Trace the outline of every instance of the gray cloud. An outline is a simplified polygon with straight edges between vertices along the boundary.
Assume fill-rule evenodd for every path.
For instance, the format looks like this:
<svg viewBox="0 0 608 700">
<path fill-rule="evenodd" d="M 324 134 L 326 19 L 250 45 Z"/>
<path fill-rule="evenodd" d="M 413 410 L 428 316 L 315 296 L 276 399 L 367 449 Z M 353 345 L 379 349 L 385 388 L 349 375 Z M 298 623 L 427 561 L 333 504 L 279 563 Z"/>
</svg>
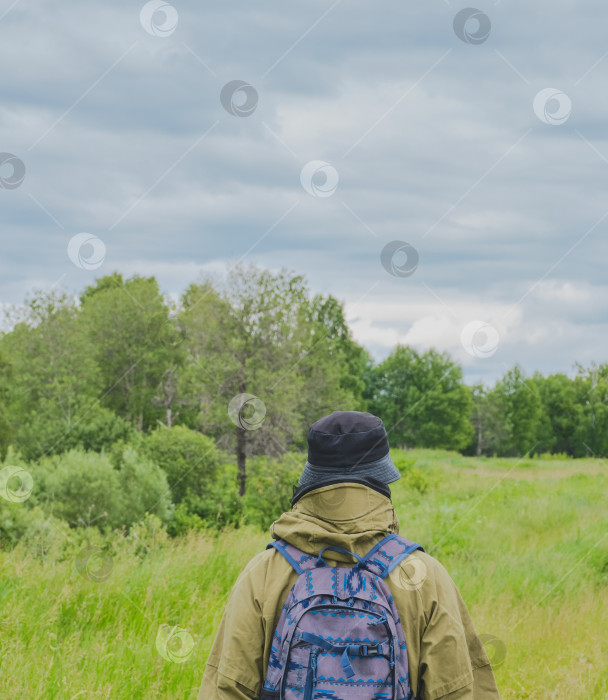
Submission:
<svg viewBox="0 0 608 700">
<path fill-rule="evenodd" d="M 142 3 L 65 2 L 58 6 L 32 0 L 14 5 L 0 21 L 3 70 L 0 112 L 0 150 L 18 155 L 28 168 L 20 188 L 0 191 L 2 219 L 0 301 L 19 304 L 30 287 L 61 283 L 77 290 L 111 269 L 157 275 L 165 291 L 176 294 L 202 270 L 216 270 L 241 257 L 272 268 L 284 266 L 306 274 L 314 291 L 330 291 L 346 303 L 354 334 L 381 359 L 397 341 L 448 350 L 464 364 L 467 379 L 491 381 L 517 361 L 528 371 L 571 371 L 574 361 L 606 361 L 607 315 L 604 265 L 608 222 L 605 186 L 608 165 L 605 25 L 608 9 L 598 0 L 559 3 L 479 2 L 492 21 L 490 37 L 480 45 L 465 44 L 453 33 L 452 20 L 461 7 L 446 2 L 370 5 L 360 0 L 330 4 L 317 1 L 286 9 L 278 2 L 203 6 L 193 2 L 174 3 L 180 22 L 169 38 L 149 36 L 138 21 Z M 65 252 L 71 236 L 86 231 L 102 238 L 108 251 L 103 266 L 94 272 L 74 268 Z M 460 343 L 460 330 L 475 318 L 496 325 L 501 337 L 496 354 L 484 359 L 469 357 Z M 393 278 L 380 266 L 380 250 L 393 239 L 407 241 L 419 250 L 420 266 L 411 278 Z M 573 102 L 569 119 L 559 127 L 543 123 L 533 111 L 534 96 L 547 86 L 562 90 Z M 300 185 L 301 168 L 312 160 L 328 161 L 340 175 L 332 197 L 312 198 Z M 251 82 L 260 97 L 256 110 L 244 119 L 229 114 L 220 103 L 221 86 L 235 79 Z"/>
</svg>

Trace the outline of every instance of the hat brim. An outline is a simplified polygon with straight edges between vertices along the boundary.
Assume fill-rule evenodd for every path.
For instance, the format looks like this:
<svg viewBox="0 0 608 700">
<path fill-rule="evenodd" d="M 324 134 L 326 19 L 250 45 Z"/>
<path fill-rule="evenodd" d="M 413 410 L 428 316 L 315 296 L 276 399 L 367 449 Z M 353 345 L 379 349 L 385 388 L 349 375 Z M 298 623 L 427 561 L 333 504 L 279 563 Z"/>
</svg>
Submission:
<svg viewBox="0 0 608 700">
<path fill-rule="evenodd" d="M 329 476 L 340 476 L 347 477 L 350 475 L 354 477 L 372 477 L 385 484 L 391 483 L 400 479 L 401 475 L 391 458 L 389 453 L 379 460 L 362 464 L 349 465 L 338 467 L 325 467 L 314 465 L 307 461 L 299 480 L 299 487 L 316 483 L 321 479 L 325 479 Z"/>
</svg>

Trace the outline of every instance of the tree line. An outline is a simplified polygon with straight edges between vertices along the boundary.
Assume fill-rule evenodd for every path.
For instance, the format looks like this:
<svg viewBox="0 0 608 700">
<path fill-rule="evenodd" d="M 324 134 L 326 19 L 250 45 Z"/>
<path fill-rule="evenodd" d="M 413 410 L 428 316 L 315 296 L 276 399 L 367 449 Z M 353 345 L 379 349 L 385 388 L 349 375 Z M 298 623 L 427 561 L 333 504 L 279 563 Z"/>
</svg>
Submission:
<svg viewBox="0 0 608 700">
<path fill-rule="evenodd" d="M 379 364 L 353 339 L 340 302 L 331 295 L 312 295 L 304 278 L 287 271 L 273 272 L 252 266 L 234 266 L 223 281 L 208 278 L 189 285 L 177 301 L 163 295 L 154 277 L 125 277 L 117 272 L 98 279 L 76 296 L 60 291 L 33 292 L 23 305 L 10 309 L 7 330 L 0 337 L 0 458 L 11 445 L 28 463 L 77 449 L 101 453 L 154 433 L 156 450 L 162 450 L 162 431 L 178 426 L 206 436 L 215 446 L 235 456 L 241 497 L 247 489 L 247 460 L 257 455 L 278 457 L 290 451 L 305 449 L 308 425 L 332 410 L 367 410 L 383 418 L 392 446 L 444 448 L 474 455 L 520 456 L 554 452 L 574 457 L 608 456 L 608 365 L 577 366 L 574 378 L 562 374 L 526 376 L 519 366 L 510 369 L 491 387 L 465 385 L 461 367 L 446 353 L 398 346 Z"/>
</svg>

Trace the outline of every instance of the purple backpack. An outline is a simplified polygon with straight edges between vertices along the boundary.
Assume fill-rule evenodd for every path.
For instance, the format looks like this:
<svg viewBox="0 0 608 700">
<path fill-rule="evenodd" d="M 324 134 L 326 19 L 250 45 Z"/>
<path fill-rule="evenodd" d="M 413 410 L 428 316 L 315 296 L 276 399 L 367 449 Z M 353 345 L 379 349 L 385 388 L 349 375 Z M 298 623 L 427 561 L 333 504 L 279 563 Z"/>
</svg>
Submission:
<svg viewBox="0 0 608 700">
<path fill-rule="evenodd" d="M 383 579 L 412 552 L 423 547 L 405 538 L 391 533 L 363 557 L 336 546 L 325 547 L 318 556 L 306 554 L 283 540 L 273 541 L 266 548 L 273 547 L 285 557 L 299 575 L 285 602 L 275 631 L 267 673 L 260 700 L 411 700 L 413 696 L 410 684 L 406 643 L 398 612 L 390 592 Z M 353 567 L 329 567 L 322 554 L 327 550 L 348 553 L 358 561 Z"/>
</svg>

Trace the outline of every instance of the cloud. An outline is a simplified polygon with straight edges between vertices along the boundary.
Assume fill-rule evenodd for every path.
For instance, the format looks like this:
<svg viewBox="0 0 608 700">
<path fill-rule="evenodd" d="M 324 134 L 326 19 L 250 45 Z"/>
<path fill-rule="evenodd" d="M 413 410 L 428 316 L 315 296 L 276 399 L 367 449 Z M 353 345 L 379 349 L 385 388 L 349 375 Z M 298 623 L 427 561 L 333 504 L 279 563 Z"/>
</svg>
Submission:
<svg viewBox="0 0 608 700">
<path fill-rule="evenodd" d="M 608 8 L 598 0 L 564 1 L 557 13 L 553 2 L 480 3 L 492 23 L 489 38 L 478 46 L 462 42 L 451 27 L 457 8 L 447 4 L 391 3 L 375 7 L 361 0 L 328 4 L 317 0 L 285 10 L 278 0 L 255 6 L 244 2 L 204 7 L 192 0 L 175 3 L 180 23 L 166 39 L 149 35 L 138 21 L 142 3 L 65 1 L 59 7 L 31 0 L 12 6 L 0 22 L 4 66 L 0 129 L 1 150 L 23 159 L 27 177 L 17 190 L 0 189 L 1 211 L 0 302 L 20 303 L 30 288 L 62 283 L 79 290 L 107 268 L 156 275 L 165 291 L 176 296 L 203 269 L 217 270 L 239 258 L 276 269 L 284 266 L 306 275 L 314 292 L 330 292 L 346 302 L 354 335 L 380 359 L 398 342 L 450 351 L 463 365 L 467 381 L 491 381 L 517 361 L 529 372 L 569 371 L 574 361 L 605 361 L 608 331 L 604 262 L 608 249 L 605 180 L 608 170 L 605 22 Z M 97 272 L 77 270 L 67 258 L 67 241 L 79 232 L 90 232 L 105 241 L 107 260 Z M 501 343 L 492 357 L 472 358 L 459 342 L 462 327 L 476 318 L 497 326 Z M 393 278 L 379 263 L 382 247 L 396 239 L 414 245 L 421 260 L 414 276 Z M 340 180 L 333 196 L 318 199 L 303 191 L 301 169 L 311 160 L 326 160 L 337 172 Z M 534 96 L 549 86 L 565 92 L 573 103 L 570 116 L 560 127 L 541 122 L 533 108 Z M 247 118 L 227 113 L 220 102 L 221 87 L 234 79 L 251 83 L 260 100 Z"/>
</svg>

